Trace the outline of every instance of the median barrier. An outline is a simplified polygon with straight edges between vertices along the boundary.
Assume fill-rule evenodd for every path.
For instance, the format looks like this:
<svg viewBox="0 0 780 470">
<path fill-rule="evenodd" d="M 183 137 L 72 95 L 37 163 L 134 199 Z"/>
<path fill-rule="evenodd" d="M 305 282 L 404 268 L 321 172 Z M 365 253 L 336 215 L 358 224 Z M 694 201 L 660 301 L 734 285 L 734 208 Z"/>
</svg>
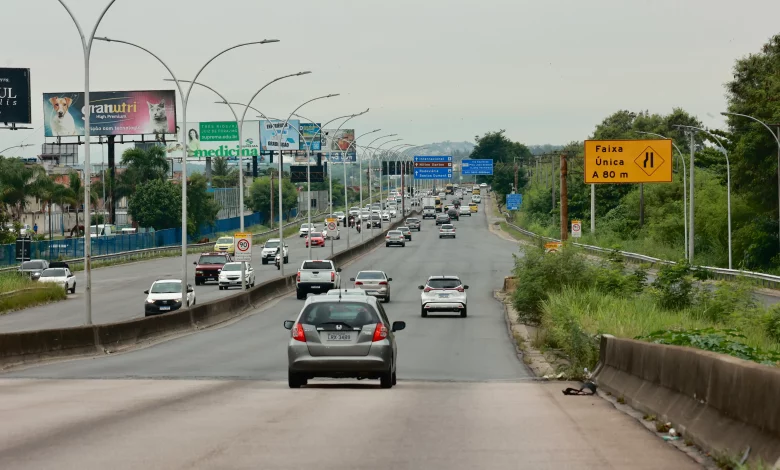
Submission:
<svg viewBox="0 0 780 470">
<path fill-rule="evenodd" d="M 253 288 L 230 296 L 174 312 L 120 322 L 79 327 L 0 334 L 0 368 L 8 367 L 47 359 L 73 357 L 111 352 L 168 336 L 213 326 L 239 317 L 250 309 L 261 307 L 264 302 L 295 291 L 295 273 L 259 284 Z M 350 261 L 384 243 L 384 235 L 387 231 L 401 226 L 403 222 L 399 220 L 373 238 L 334 255 L 332 259 L 337 266 Z"/>
<path fill-rule="evenodd" d="M 625 400 L 627 404 L 643 413 L 654 415 L 662 422 L 669 422 L 688 440 L 716 455 L 740 456 L 749 448 L 751 461 L 762 460 L 771 467 L 780 463 L 780 369 L 724 355 L 687 347 L 662 345 L 604 335 L 601 339 L 600 360 L 594 375 L 600 389 Z"/>
</svg>

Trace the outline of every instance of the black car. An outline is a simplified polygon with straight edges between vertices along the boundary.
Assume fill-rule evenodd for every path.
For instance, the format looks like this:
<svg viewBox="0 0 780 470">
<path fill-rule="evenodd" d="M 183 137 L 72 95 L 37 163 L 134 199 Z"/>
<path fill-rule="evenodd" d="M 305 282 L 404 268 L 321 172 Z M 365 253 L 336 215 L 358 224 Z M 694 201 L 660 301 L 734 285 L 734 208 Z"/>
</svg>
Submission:
<svg viewBox="0 0 780 470">
<path fill-rule="evenodd" d="M 456 209 L 451 209 L 447 212 L 447 216 L 452 220 L 459 220 L 459 211 Z"/>
<path fill-rule="evenodd" d="M 440 213 L 442 214 L 437 214 L 436 219 L 436 225 L 446 224 L 451 222 L 449 215 L 445 213 Z"/>
</svg>

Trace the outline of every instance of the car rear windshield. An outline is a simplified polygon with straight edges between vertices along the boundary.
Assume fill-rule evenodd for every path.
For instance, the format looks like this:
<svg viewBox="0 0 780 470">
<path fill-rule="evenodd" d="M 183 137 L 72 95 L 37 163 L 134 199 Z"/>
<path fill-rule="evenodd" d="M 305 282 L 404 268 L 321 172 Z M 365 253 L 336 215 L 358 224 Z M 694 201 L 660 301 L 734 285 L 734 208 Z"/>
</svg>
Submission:
<svg viewBox="0 0 780 470">
<path fill-rule="evenodd" d="M 214 255 L 215 256 L 201 256 L 199 259 L 198 264 L 225 264 L 226 262 L 226 257 L 222 256 L 218 256 Z"/>
<path fill-rule="evenodd" d="M 39 261 L 28 261 L 23 263 L 22 262 L 21 269 L 43 269 L 43 262 Z"/>
<path fill-rule="evenodd" d="M 63 269 L 47 269 L 42 272 L 41 277 L 65 277 L 66 275 L 65 270 Z"/>
<path fill-rule="evenodd" d="M 229 237 L 222 237 L 224 238 L 220 238 L 217 240 L 217 244 L 231 244 L 233 243 L 233 239 Z"/>
<path fill-rule="evenodd" d="M 177 293 L 181 292 L 181 282 L 157 282 L 151 287 L 150 293 Z"/>
<path fill-rule="evenodd" d="M 429 210 L 435 209 L 434 208 L 434 206 L 424 206 L 424 209 Z"/>
<path fill-rule="evenodd" d="M 388 235 L 395 236 L 399 236 L 403 235 L 401 231 L 398 230 L 388 231 Z"/>
<path fill-rule="evenodd" d="M 312 238 L 322 237 L 322 233 L 320 232 L 312 232 L 311 235 Z"/>
<path fill-rule="evenodd" d="M 445 278 L 441 279 L 428 279 L 428 286 L 432 288 L 441 289 L 452 289 L 457 287 L 461 285 L 461 281 L 457 278 Z"/>
<path fill-rule="evenodd" d="M 241 268 L 242 264 L 240 263 L 228 263 L 223 267 L 223 271 L 241 271 Z"/>
<path fill-rule="evenodd" d="M 445 219 L 449 218 L 447 214 L 440 214 L 436 217 L 443 219 Z"/>
<path fill-rule="evenodd" d="M 408 227 L 399 227 L 398 230 L 402 232 L 406 232 L 410 230 L 409 229 Z"/>
<path fill-rule="evenodd" d="M 446 230 L 449 229 L 453 229 L 454 227 L 453 225 L 447 224 L 443 224 L 441 227 Z"/>
<path fill-rule="evenodd" d="M 358 273 L 356 279 L 379 280 L 385 279 L 384 273 L 380 272 L 377 272 L 366 271 Z"/>
<path fill-rule="evenodd" d="M 302 269 L 309 270 L 332 270 L 334 265 L 329 261 L 305 261 L 303 265 Z"/>
<path fill-rule="evenodd" d="M 409 223 L 419 222 L 420 221 L 416 218 L 408 218 L 407 221 Z"/>
<path fill-rule="evenodd" d="M 366 325 L 375 324 L 379 322 L 378 315 L 372 306 L 366 303 L 337 301 L 331 301 L 314 303 L 305 308 L 302 313 L 299 321 L 304 324 L 318 326 L 329 324 L 341 323 L 353 328 L 361 328 Z"/>
</svg>

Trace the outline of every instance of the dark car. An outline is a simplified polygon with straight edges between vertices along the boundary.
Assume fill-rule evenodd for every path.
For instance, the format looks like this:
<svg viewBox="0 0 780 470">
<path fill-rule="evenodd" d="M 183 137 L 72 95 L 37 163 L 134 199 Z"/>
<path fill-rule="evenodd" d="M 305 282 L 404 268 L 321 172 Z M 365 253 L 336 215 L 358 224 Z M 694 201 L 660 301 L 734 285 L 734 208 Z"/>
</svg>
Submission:
<svg viewBox="0 0 780 470">
<path fill-rule="evenodd" d="M 406 221 L 407 227 L 411 230 L 415 230 L 419 232 L 421 229 L 421 221 L 417 218 L 407 218 Z"/>
<path fill-rule="evenodd" d="M 34 259 L 22 262 L 18 270 L 18 272 L 23 275 L 29 277 L 33 280 L 38 280 L 41 274 L 45 269 L 49 268 L 49 262 L 45 260 L 39 259 Z"/>
<path fill-rule="evenodd" d="M 449 209 L 447 213 L 448 217 L 452 220 L 459 220 L 459 210 L 454 208 L 453 209 Z"/>
<path fill-rule="evenodd" d="M 437 226 L 442 224 L 446 224 L 451 222 L 449 215 L 445 213 L 440 213 L 442 214 L 437 214 L 435 221 Z"/>
<path fill-rule="evenodd" d="M 370 219 L 365 227 L 370 229 L 373 224 L 373 227 L 381 227 L 381 216 L 379 215 L 371 215 Z"/>
<path fill-rule="evenodd" d="M 209 281 L 213 281 L 218 282 L 220 272 L 225 264 L 233 261 L 232 257 L 227 253 L 221 252 L 214 252 L 212 253 L 205 253 L 201 254 L 198 261 L 194 263 L 196 265 L 195 272 L 195 284 L 198 285 L 204 284 Z"/>
</svg>

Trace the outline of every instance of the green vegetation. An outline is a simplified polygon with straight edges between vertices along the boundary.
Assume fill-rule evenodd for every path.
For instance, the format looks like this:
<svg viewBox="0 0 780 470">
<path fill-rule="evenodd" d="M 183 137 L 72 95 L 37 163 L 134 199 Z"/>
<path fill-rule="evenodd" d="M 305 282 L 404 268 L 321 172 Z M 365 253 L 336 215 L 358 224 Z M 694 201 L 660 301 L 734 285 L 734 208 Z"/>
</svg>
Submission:
<svg viewBox="0 0 780 470">
<path fill-rule="evenodd" d="M 585 221 L 582 243 L 640 253 L 674 261 L 684 259 L 683 174 L 682 158 L 689 167 L 691 149 L 695 154 L 695 265 L 728 266 L 728 248 L 726 160 L 715 140 L 701 132 L 696 133 L 692 150 L 690 137 L 677 125 L 703 127 L 700 119 L 677 107 L 667 114 L 657 114 L 642 110 L 618 110 L 599 123 L 588 139 L 656 139 L 647 132 L 670 137 L 678 148 L 673 157 L 673 182 L 666 184 L 644 184 L 644 206 L 640 204 L 640 186 L 635 184 L 615 184 L 595 185 L 596 233 L 590 233 L 590 186 L 584 183 L 584 147 L 582 141 L 576 141 L 558 149 L 528 148 L 507 138 L 502 131 L 486 133 L 479 138 L 470 158 L 494 158 L 494 177 L 480 177 L 480 181 L 490 182 L 502 201 L 514 177 L 516 162 L 519 191 L 523 196 L 522 208 L 513 217 L 517 225 L 543 235 L 560 237 L 560 157 L 565 154 L 568 164 L 568 200 L 569 218 Z M 777 146 L 773 136 L 760 124 L 742 117 L 729 116 L 727 129 L 710 131 L 722 141 L 730 161 L 733 262 L 735 268 L 780 272 L 780 243 L 778 239 Z M 780 91 L 780 34 L 769 39 L 759 52 L 736 60 L 732 80 L 726 84 L 729 112 L 750 115 L 770 124 L 780 121 L 780 101 L 765 98 Z"/>
<path fill-rule="evenodd" d="M 64 289 L 58 285 L 39 283 L 31 280 L 23 276 L 14 273 L 0 275 L 0 314 L 30 307 L 41 304 L 62 300 L 66 298 L 66 293 Z"/>
<path fill-rule="evenodd" d="M 545 254 L 541 246 L 524 247 L 524 256 L 515 258 L 516 289 L 512 296 L 513 303 L 523 322 L 540 325 L 542 334 L 540 341 L 543 347 L 560 351 L 570 362 L 570 372 L 581 371 L 584 367 L 593 368 L 598 360 L 600 334 L 611 334 L 618 337 L 635 338 L 659 343 L 695 347 L 766 364 L 780 365 L 780 306 L 765 308 L 754 301 L 749 284 L 698 281 L 688 264 L 662 266 L 652 284 L 648 282 L 644 268 L 626 267 L 616 255 L 595 264 L 574 246 L 566 245 L 560 253 Z"/>
</svg>

